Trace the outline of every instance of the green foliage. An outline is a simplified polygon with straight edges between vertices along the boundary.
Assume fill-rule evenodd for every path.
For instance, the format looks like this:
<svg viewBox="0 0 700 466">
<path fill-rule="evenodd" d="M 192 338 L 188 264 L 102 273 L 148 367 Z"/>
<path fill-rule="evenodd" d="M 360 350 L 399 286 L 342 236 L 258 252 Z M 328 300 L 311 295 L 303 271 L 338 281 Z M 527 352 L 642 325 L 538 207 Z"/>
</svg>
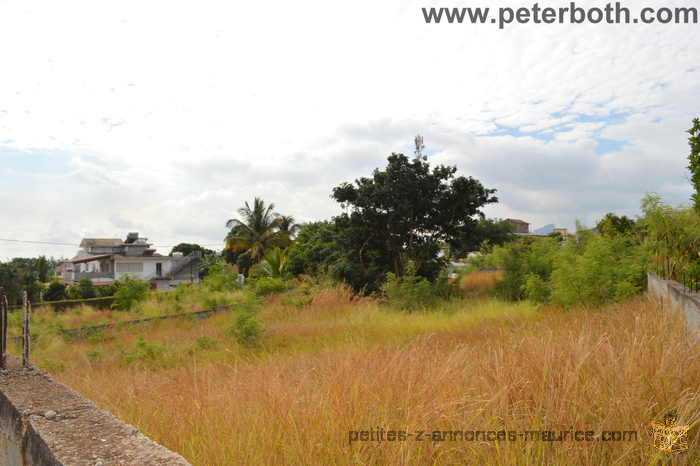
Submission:
<svg viewBox="0 0 700 466">
<path fill-rule="evenodd" d="M 244 254 L 240 254 L 237 259 L 236 264 L 240 273 L 244 275 L 247 278 L 249 274 L 249 270 L 254 263 L 255 263 L 255 259 L 251 255 L 248 249 Z"/>
<path fill-rule="evenodd" d="M 503 219 L 490 219 L 480 216 L 477 221 L 473 223 L 471 228 L 460 234 L 453 243 L 451 250 L 451 256 L 458 258 L 464 258 L 471 252 L 479 251 L 486 242 L 490 247 L 497 246 L 501 246 L 508 242 L 516 240 L 517 236 L 512 234 L 516 228 L 515 224 Z"/>
<path fill-rule="evenodd" d="M 278 247 L 273 251 L 268 251 L 264 256 L 262 260 L 259 264 L 255 264 L 250 268 L 249 273 L 250 277 L 270 278 L 281 279 L 285 281 L 289 280 L 294 277 L 287 270 L 287 258 L 286 249 L 283 253 Z"/>
<path fill-rule="evenodd" d="M 642 290 L 645 284 L 644 268 L 646 261 L 646 256 L 640 246 L 631 245 L 626 237 L 617 235 L 612 237 L 594 236 L 587 241 L 581 254 L 574 248 L 565 248 L 558 256 L 551 278 L 552 300 L 566 306 L 577 304 L 600 306 L 607 301 L 624 298 Z"/>
<path fill-rule="evenodd" d="M 599 232 L 604 236 L 625 235 L 629 236 L 633 234 L 635 229 L 635 221 L 623 215 L 621 218 L 612 213 L 607 213 L 603 219 L 597 223 L 596 227 Z"/>
<path fill-rule="evenodd" d="M 225 333 L 239 343 L 252 346 L 258 344 L 262 339 L 264 332 L 261 321 L 257 315 L 258 311 L 262 306 L 262 299 L 251 293 L 247 293 L 239 309 L 231 320 L 224 328 Z"/>
<path fill-rule="evenodd" d="M 80 284 L 75 283 L 67 286 L 66 291 L 69 300 L 80 300 L 81 298 L 81 291 L 79 285 Z"/>
<path fill-rule="evenodd" d="M 8 263 L 0 263 L 0 285 L 3 289 L 3 293 L 7 298 L 8 304 L 10 305 L 21 304 L 22 288 L 20 282 L 20 273 L 16 264 L 10 262 Z"/>
<path fill-rule="evenodd" d="M 387 273 L 387 278 L 386 283 L 382 286 L 382 290 L 391 306 L 402 310 L 412 311 L 430 308 L 436 305 L 438 300 L 429 281 L 423 277 L 416 276 L 413 263 L 409 263 L 407 273 L 402 277 L 398 277 L 391 272 Z"/>
<path fill-rule="evenodd" d="M 286 233 L 290 237 L 294 236 L 303 226 L 297 223 L 296 224 L 294 217 L 285 215 L 279 215 L 279 230 Z"/>
<path fill-rule="evenodd" d="M 252 278 L 247 281 L 248 285 L 253 291 L 255 295 L 260 296 L 268 295 L 274 293 L 281 293 L 287 290 L 287 284 L 281 278 Z"/>
<path fill-rule="evenodd" d="M 621 299 L 639 291 L 645 286 L 644 266 L 648 257 L 641 246 L 630 241 L 629 236 L 617 233 L 604 236 L 594 234 L 576 221 L 578 242 L 562 248 L 556 238 L 532 238 L 524 237 L 502 248 L 494 248 L 494 257 L 503 271 L 502 278 L 496 281 L 495 290 L 500 297 L 514 300 L 526 298 L 536 303 L 553 302 L 566 306 L 577 304 L 599 306 L 609 300 Z"/>
<path fill-rule="evenodd" d="M 534 273 L 530 273 L 525 278 L 525 283 L 521 286 L 524 296 L 529 300 L 536 303 L 543 303 L 547 301 L 551 294 L 551 289 L 542 277 Z"/>
<path fill-rule="evenodd" d="M 560 231 L 555 231 L 548 233 L 547 236 L 555 239 L 560 243 L 564 242 L 565 239 Z"/>
<path fill-rule="evenodd" d="M 294 245 L 287 249 L 288 253 L 288 269 L 293 275 L 306 274 L 311 274 L 319 272 L 327 272 L 337 259 L 338 254 L 336 243 L 338 234 L 334 223 L 329 221 L 320 221 L 306 224 L 298 234 Z"/>
<path fill-rule="evenodd" d="M 646 252 L 652 260 L 651 269 L 661 276 L 667 276 L 674 280 L 679 280 L 683 272 L 700 257 L 700 251 L 696 242 L 696 238 L 700 237 L 700 218 L 692 208 L 680 206 L 674 207 L 666 205 L 658 194 L 650 193 L 643 198 L 641 206 L 644 216 L 638 221 L 645 234 L 644 247 Z"/>
<path fill-rule="evenodd" d="M 214 266 L 222 266 L 227 263 L 224 258 L 213 253 L 202 257 L 202 258 L 199 262 L 199 278 L 203 279 L 207 277 L 211 268 Z M 238 273 L 238 269 L 236 267 L 236 273 Z"/>
<path fill-rule="evenodd" d="M 122 311 L 130 310 L 134 304 L 143 300 L 147 297 L 149 288 L 148 283 L 142 281 L 138 275 L 134 274 L 122 274 L 120 278 L 121 282 L 115 295 L 115 300 L 112 306 Z"/>
<path fill-rule="evenodd" d="M 364 288 L 370 291 L 378 285 L 386 272 L 391 272 L 397 277 L 406 276 L 409 262 L 414 262 L 415 273 L 433 281 L 446 264 L 446 260 L 438 256 L 441 243 L 451 242 L 461 234 L 468 232 L 473 222 L 470 218 L 481 213 L 479 209 L 487 204 L 497 202 L 493 189 L 486 189 L 475 178 L 455 177 L 456 168 L 439 165 L 430 170 L 429 164 L 417 159 L 411 160 L 403 154 L 392 154 L 388 159 L 389 163 L 385 171 L 374 170 L 371 178 L 359 178 L 354 184 L 344 183 L 333 189 L 332 197 L 344 207 L 349 207 L 350 211 L 335 218 L 340 237 L 337 243 L 343 254 L 337 268 L 339 275 L 357 290 Z"/>
<path fill-rule="evenodd" d="M 227 244 L 227 249 L 240 250 L 250 249 L 252 257 L 256 259 L 258 263 L 261 261 L 264 251 L 272 247 L 286 247 L 293 244 L 288 232 L 280 229 L 281 224 L 280 215 L 274 212 L 274 203 L 265 208 L 265 202 L 256 196 L 252 210 L 247 202 L 237 211 L 243 220 L 231 219 L 226 222 L 226 227 L 231 229 L 225 240 Z"/>
<path fill-rule="evenodd" d="M 122 355 L 122 359 L 125 364 L 130 364 L 136 361 L 140 361 L 149 365 L 157 365 L 166 351 L 166 347 L 161 342 L 148 342 L 141 336 L 139 336 L 136 341 L 134 347 L 129 351 L 125 351 Z"/>
<path fill-rule="evenodd" d="M 57 280 L 53 280 L 50 284 L 44 296 L 44 301 L 58 301 L 68 299 L 68 295 L 66 289 L 66 284 L 62 283 Z"/>
<path fill-rule="evenodd" d="M 209 270 L 208 276 L 203 280 L 205 285 L 209 291 L 224 291 L 239 290 L 242 286 L 238 281 L 238 272 L 237 268 L 229 264 L 213 265 Z"/>
<path fill-rule="evenodd" d="M 91 363 L 95 364 L 101 362 L 105 357 L 104 353 L 101 351 L 97 349 L 93 349 L 86 351 L 85 355 Z"/>
<path fill-rule="evenodd" d="M 115 295 L 121 283 L 117 279 L 107 286 L 102 286 L 97 288 L 98 293 L 99 297 L 110 297 Z"/>
<path fill-rule="evenodd" d="M 45 256 L 43 255 L 36 260 L 35 269 L 38 275 L 37 280 L 43 283 L 47 282 L 49 280 L 48 276 L 49 268 L 49 264 Z"/>
<path fill-rule="evenodd" d="M 548 237 L 542 238 L 520 237 L 517 241 L 507 244 L 503 248 L 494 247 L 494 256 L 499 259 L 499 267 L 503 269 L 502 277 L 495 282 L 495 291 L 498 296 L 505 299 L 518 300 L 525 297 L 526 281 L 528 276 L 535 274 L 544 281 L 548 281 L 551 275 L 556 254 L 560 251 L 559 243 L 556 239 Z"/>
<path fill-rule="evenodd" d="M 185 243 L 181 243 L 173 247 L 169 255 L 170 257 L 176 252 L 181 252 L 185 257 L 191 253 L 196 251 L 201 252 L 203 257 L 214 254 L 214 250 L 207 249 L 197 244 Z"/>
<path fill-rule="evenodd" d="M 79 280 L 78 285 L 79 299 L 89 299 L 98 297 L 98 293 L 94 285 L 93 281 L 89 278 L 83 278 Z"/>
<path fill-rule="evenodd" d="M 686 132 L 690 134 L 688 140 L 691 147 L 691 151 L 688 157 L 689 163 L 688 168 L 691 173 L 691 183 L 695 191 L 691 198 L 693 202 L 694 210 L 698 213 L 700 213 L 700 119 L 696 118 L 693 121 L 693 127 Z"/>
<path fill-rule="evenodd" d="M 203 334 L 203 336 L 198 337 L 194 345 L 193 345 L 188 349 L 187 353 L 192 355 L 199 351 L 205 351 L 215 349 L 218 345 L 218 341 L 207 336 Z"/>
</svg>

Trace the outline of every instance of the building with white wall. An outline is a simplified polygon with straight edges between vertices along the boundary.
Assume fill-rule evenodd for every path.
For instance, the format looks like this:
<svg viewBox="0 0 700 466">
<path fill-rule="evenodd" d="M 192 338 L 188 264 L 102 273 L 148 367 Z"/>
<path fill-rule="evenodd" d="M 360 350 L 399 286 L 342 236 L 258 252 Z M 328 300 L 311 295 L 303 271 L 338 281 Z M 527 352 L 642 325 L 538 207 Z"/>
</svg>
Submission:
<svg viewBox="0 0 700 466">
<path fill-rule="evenodd" d="M 172 257 L 161 255 L 147 243 L 147 238 L 139 237 L 139 233 L 129 233 L 125 241 L 113 238 L 84 238 L 79 245 L 83 249 L 76 257 L 62 262 L 61 270 L 66 284 L 74 283 L 83 278 L 89 278 L 98 286 L 105 286 L 120 278 L 122 274 L 133 274 L 151 284 L 151 289 L 165 290 L 180 283 L 197 283 L 199 279 L 198 272 L 201 252 L 195 251 L 184 257 L 181 253 L 173 253 Z"/>
</svg>

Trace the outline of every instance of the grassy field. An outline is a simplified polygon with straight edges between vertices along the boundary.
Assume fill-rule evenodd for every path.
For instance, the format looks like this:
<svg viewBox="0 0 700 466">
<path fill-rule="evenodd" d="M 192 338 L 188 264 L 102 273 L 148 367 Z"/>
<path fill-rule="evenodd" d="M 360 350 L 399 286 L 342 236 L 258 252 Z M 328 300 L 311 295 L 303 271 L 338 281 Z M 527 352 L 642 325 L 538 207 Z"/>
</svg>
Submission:
<svg viewBox="0 0 700 466">
<path fill-rule="evenodd" d="M 225 335 L 224 328 L 238 311 L 225 312 L 203 321 L 183 319 L 147 324 L 126 331 L 106 333 L 72 343 L 51 335 L 37 339 L 32 360 L 59 380 L 196 465 L 278 464 L 555 465 L 605 465 L 700 464 L 700 345 L 683 339 L 682 322 L 643 297 L 597 310 L 544 308 L 538 309 L 526 303 L 504 303 L 484 296 L 479 290 L 490 283 L 484 277 L 470 277 L 462 285 L 471 297 L 442 305 L 436 310 L 402 314 L 368 298 L 358 299 L 343 289 L 324 289 L 303 300 L 297 295 L 267 297 L 259 316 L 266 330 L 258 347 L 241 346 Z M 653 448 L 651 421 L 660 421 L 668 410 L 676 410 L 680 421 L 691 425 L 690 452 L 676 457 Z M 543 441 L 517 435 L 529 431 L 591 431 L 592 441 Z M 603 441 L 603 432 L 636 431 L 636 441 Z M 466 432 L 484 431 L 477 440 L 461 440 L 454 432 Z M 406 431 L 406 440 L 389 440 L 387 431 Z M 514 441 L 498 440 L 498 431 L 515 432 Z"/>
</svg>

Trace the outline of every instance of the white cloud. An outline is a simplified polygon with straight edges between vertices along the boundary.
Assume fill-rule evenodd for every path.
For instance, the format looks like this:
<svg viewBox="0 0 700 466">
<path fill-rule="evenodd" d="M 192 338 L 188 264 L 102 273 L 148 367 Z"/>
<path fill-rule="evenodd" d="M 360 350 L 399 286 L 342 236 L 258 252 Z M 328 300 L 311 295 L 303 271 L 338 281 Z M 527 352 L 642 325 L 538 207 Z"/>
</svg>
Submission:
<svg viewBox="0 0 700 466">
<path fill-rule="evenodd" d="M 0 77 L 0 167 L 16 176 L 2 192 L 2 200 L 16 220 L 4 236 L 35 240 L 58 237 L 79 241 L 82 234 L 122 236 L 133 227 L 158 244 L 219 242 L 226 233 L 223 224 L 245 202 L 259 196 L 301 221 L 328 218 L 340 210 L 329 196 L 333 187 L 384 166 L 390 152 L 413 153 L 412 140 L 417 131 L 424 137 L 431 163 L 457 164 L 460 172 L 498 189 L 499 204 L 486 209 L 494 215 L 522 218 L 537 227 L 549 223 L 572 227 L 574 217 L 590 223 L 607 211 L 633 215 L 645 191 L 657 191 L 682 200 L 691 194 L 684 176 L 688 148 L 685 131 L 700 111 L 697 25 L 668 24 L 518 25 L 425 24 L 421 7 L 440 6 L 435 2 L 296 2 L 236 3 L 212 1 L 188 6 L 169 3 L 120 2 L 111 6 L 94 2 L 45 2 L 0 4 L 0 42 L 14 44 L 0 51 L 4 72 Z M 3 242 L 0 256 L 33 255 L 47 250 Z M 15 155 L 18 149 L 41 163 L 33 175 Z M 616 149 L 600 154 L 601 139 L 620 142 Z M 639 0 L 624 3 L 633 14 L 647 4 Z M 475 7 L 515 6 L 505 1 L 489 1 Z M 43 170 L 44 160 L 52 160 L 52 170 Z"/>
</svg>

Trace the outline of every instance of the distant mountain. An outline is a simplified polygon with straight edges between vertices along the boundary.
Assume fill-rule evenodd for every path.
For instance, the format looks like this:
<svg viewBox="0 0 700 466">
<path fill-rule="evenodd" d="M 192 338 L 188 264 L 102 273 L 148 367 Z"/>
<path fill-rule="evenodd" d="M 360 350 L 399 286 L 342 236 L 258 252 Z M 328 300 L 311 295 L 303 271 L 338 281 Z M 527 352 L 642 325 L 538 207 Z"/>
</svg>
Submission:
<svg viewBox="0 0 700 466">
<path fill-rule="evenodd" d="M 545 235 L 553 232 L 553 231 L 556 227 L 554 223 L 543 226 L 542 228 L 541 228 L 534 230 L 535 235 L 536 234 Z"/>
</svg>

